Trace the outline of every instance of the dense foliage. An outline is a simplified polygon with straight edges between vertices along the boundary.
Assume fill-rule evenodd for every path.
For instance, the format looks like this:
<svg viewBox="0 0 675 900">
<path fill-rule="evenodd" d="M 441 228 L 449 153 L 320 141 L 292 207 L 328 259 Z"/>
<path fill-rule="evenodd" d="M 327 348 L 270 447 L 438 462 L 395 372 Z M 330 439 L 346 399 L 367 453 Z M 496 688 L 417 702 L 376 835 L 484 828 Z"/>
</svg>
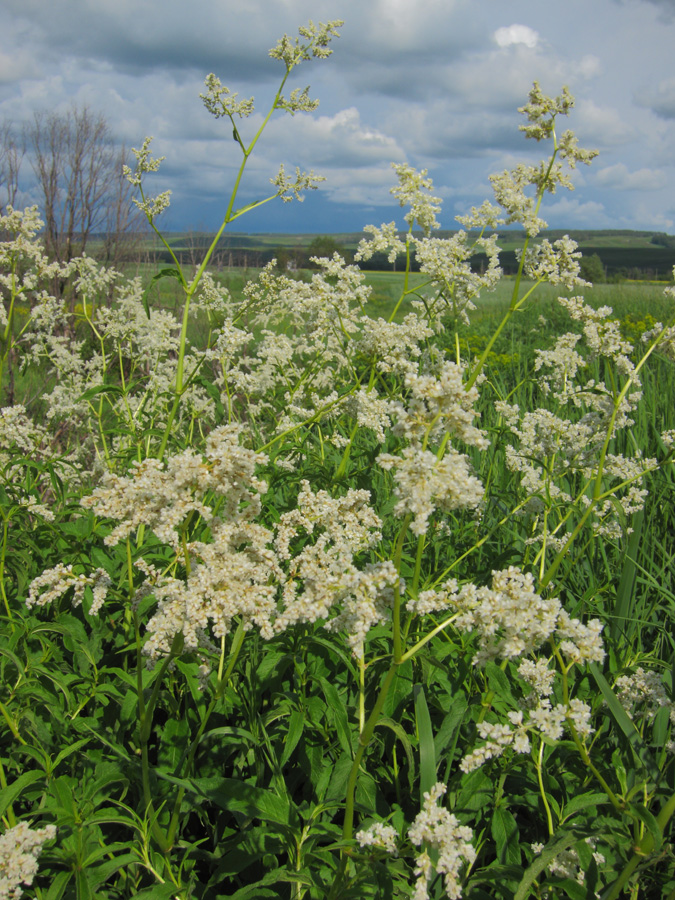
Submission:
<svg viewBox="0 0 675 900">
<path fill-rule="evenodd" d="M 9 211 L 1 222 L 0 264 L 3 389 L 15 399 L 0 411 L 0 584 L 2 595 L 0 738 L 0 897 L 82 898 L 380 898 L 675 897 L 671 817 L 675 814 L 673 587 L 673 315 L 660 323 L 643 309 L 621 319 L 584 301 L 578 249 L 569 238 L 541 239 L 544 195 L 570 185 L 567 169 L 593 159 L 558 122 L 574 105 L 568 91 L 549 99 L 534 85 L 524 112 L 524 134 L 549 148 L 545 162 L 492 176 L 496 199 L 460 218 L 461 232 L 435 239 L 440 203 L 426 174 L 398 164 L 393 192 L 405 209 L 406 237 L 394 222 L 367 229 L 356 260 L 381 252 L 408 259 L 399 299 L 384 319 L 367 315 L 370 291 L 359 268 L 335 253 L 306 281 L 269 266 L 235 297 L 208 272 L 209 252 L 192 275 L 175 262 L 146 287 L 82 258 L 56 264 L 44 257 L 37 210 Z M 270 54 L 286 67 L 282 84 L 258 132 L 247 144 L 239 120 L 254 111 L 210 74 L 203 102 L 233 129 L 243 160 L 220 231 L 244 212 L 235 199 L 249 157 L 272 112 L 313 110 L 307 91 L 281 92 L 299 62 L 328 55 L 338 22 L 283 37 Z M 487 316 L 480 305 L 502 278 L 496 228 L 512 221 L 524 227 L 528 238 L 499 317 Z M 148 176 L 158 168 L 147 138 L 127 173 L 152 228 L 170 197 L 147 195 Z M 314 175 L 280 169 L 271 198 L 291 199 L 316 182 Z M 167 277 L 179 284 L 183 303 L 176 316 L 149 299 Z M 540 309 L 536 289 L 550 283 L 561 297 Z M 480 273 L 469 264 L 476 251 L 488 260 Z M 409 278 L 413 251 L 424 280 Z"/>
</svg>

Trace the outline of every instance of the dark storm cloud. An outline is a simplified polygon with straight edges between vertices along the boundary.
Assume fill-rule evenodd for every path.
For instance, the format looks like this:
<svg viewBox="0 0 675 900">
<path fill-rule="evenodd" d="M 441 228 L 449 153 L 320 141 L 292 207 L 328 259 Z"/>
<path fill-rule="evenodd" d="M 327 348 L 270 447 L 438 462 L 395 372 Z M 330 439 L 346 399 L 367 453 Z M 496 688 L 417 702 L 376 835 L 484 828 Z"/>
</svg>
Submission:
<svg viewBox="0 0 675 900">
<path fill-rule="evenodd" d="M 21 125 L 37 110 L 66 110 L 74 103 L 103 112 L 117 138 L 136 147 L 147 133 L 155 136 L 156 153 L 168 157 L 152 190 L 173 189 L 176 206 L 170 214 L 175 228 L 186 218 L 203 223 L 219 205 L 241 159 L 226 122 L 211 119 L 199 100 L 205 74 L 212 71 L 242 97 L 256 96 L 256 114 L 240 124 L 248 140 L 255 135 L 284 70 L 267 52 L 284 32 L 295 35 L 300 24 L 342 18 L 346 21 L 329 60 L 303 64 L 291 77 L 287 89 L 308 85 L 322 104 L 313 115 L 275 116 L 252 157 L 241 191 L 250 199 L 266 195 L 280 162 L 323 171 L 329 179 L 304 209 L 323 210 L 326 223 L 339 208 L 342 224 L 349 208 L 363 221 L 365 206 L 386 207 L 393 159 L 428 169 L 446 197 L 462 197 L 462 209 L 489 194 L 488 172 L 537 157 L 545 149 L 523 139 L 518 112 L 534 80 L 553 95 L 568 84 L 578 104 L 562 127 L 577 129 L 582 145 L 600 147 L 599 179 L 585 169 L 576 175 L 580 196 L 556 199 L 552 207 L 570 228 L 574 220 L 623 221 L 642 227 L 668 228 L 675 203 L 675 173 L 669 150 L 675 138 L 675 85 L 671 80 L 675 0 L 568 0 L 564 5 L 531 0 L 301 0 L 191 0 L 2 0 L 0 7 L 0 116 Z"/>
</svg>

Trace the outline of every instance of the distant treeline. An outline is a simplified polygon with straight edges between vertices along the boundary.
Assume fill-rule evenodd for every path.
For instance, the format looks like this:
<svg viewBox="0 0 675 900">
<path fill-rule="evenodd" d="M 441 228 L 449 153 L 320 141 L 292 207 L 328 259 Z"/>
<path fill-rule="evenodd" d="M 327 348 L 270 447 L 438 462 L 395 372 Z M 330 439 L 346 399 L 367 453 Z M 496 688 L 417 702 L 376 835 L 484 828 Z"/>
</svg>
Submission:
<svg viewBox="0 0 675 900">
<path fill-rule="evenodd" d="M 627 247 L 585 246 L 582 250 L 584 258 L 596 256 L 600 259 L 607 280 L 629 279 L 670 280 L 675 264 L 675 248 Z M 500 253 L 500 262 L 506 274 L 516 273 L 518 266 L 515 251 L 511 250 Z M 483 255 L 471 258 L 472 267 L 479 271 L 487 265 L 487 257 Z"/>
<path fill-rule="evenodd" d="M 669 280 L 675 265 L 675 248 L 585 247 L 582 252 L 584 257 L 598 256 L 607 280 L 628 279 L 642 279 Z M 281 254 L 278 250 L 246 247 L 217 251 L 212 260 L 213 268 L 260 268 L 268 264 L 272 259 L 276 259 L 280 269 L 303 269 L 315 267 L 306 251 L 296 250 Z M 358 263 L 363 270 L 388 271 L 402 271 L 405 266 L 405 259 L 402 254 L 393 265 L 389 262 L 385 253 L 376 253 L 369 259 Z M 514 250 L 505 250 L 500 253 L 500 264 L 506 274 L 516 274 L 518 267 L 518 261 Z M 182 265 L 199 264 L 205 254 L 193 251 L 175 251 Z M 478 272 L 483 271 L 489 262 L 484 254 L 478 254 L 471 257 L 471 267 Z M 155 261 L 164 264 L 172 264 L 172 259 L 167 251 L 158 251 L 152 255 Z M 341 254 L 349 264 L 353 261 L 354 251 L 342 249 Z M 411 261 L 411 271 L 420 271 L 413 253 Z"/>
<path fill-rule="evenodd" d="M 627 230 L 551 230 L 546 231 L 546 238 L 553 242 L 567 233 L 581 245 L 585 261 L 592 259 L 593 280 L 649 279 L 670 280 L 675 262 L 675 237 L 662 233 Z M 353 261 L 356 246 L 363 235 L 354 233 L 330 236 L 255 234 L 232 234 L 223 236 L 210 260 L 213 268 L 261 268 L 275 258 L 279 270 L 308 269 L 316 266 L 310 259 L 314 256 L 332 256 L 333 252 L 339 252 L 349 264 Z M 200 264 L 212 238 L 207 233 L 177 236 L 172 242 L 173 252 L 183 265 Z M 525 243 L 525 232 L 507 230 L 499 233 L 498 241 L 510 247 L 500 252 L 501 265 L 506 274 L 514 274 L 519 267 L 514 244 Z M 363 270 L 401 271 L 406 264 L 403 254 L 392 264 L 385 253 L 375 253 L 370 259 L 359 262 Z M 157 249 L 146 255 L 158 263 L 171 264 L 171 255 L 164 249 Z M 485 254 L 477 254 L 470 259 L 475 272 L 483 270 L 489 264 Z M 455 232 L 439 231 L 433 235 L 445 239 Z M 420 270 L 413 252 L 411 261 L 412 271 Z"/>
</svg>

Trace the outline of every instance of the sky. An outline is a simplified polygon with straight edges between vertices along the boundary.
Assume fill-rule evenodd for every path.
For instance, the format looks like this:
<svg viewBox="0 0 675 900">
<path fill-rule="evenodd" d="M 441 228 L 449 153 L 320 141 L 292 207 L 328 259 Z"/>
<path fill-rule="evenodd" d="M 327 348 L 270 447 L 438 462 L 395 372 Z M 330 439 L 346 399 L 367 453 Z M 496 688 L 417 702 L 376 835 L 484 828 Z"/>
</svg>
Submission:
<svg viewBox="0 0 675 900">
<path fill-rule="evenodd" d="M 396 184 L 391 162 L 427 169 L 443 205 L 439 218 L 443 228 L 458 228 L 454 218 L 492 196 L 489 175 L 522 162 L 539 162 L 547 149 L 519 133 L 519 112 L 535 79 L 546 93 L 557 95 L 566 84 L 577 102 L 562 128 L 573 128 L 582 146 L 600 151 L 592 165 L 573 172 L 574 192 L 559 191 L 542 206 L 542 217 L 554 228 L 628 228 L 675 233 L 675 0 L 303 0 L 33 0 L 0 0 L 0 118 L 19 128 L 39 111 L 66 112 L 75 105 L 104 115 L 115 138 L 129 147 L 139 147 L 151 135 L 153 154 L 166 157 L 158 173 L 148 178 L 148 193 L 171 190 L 171 205 L 157 223 L 166 230 L 214 230 L 220 225 L 242 155 L 226 120 L 212 118 L 198 97 L 212 71 L 241 98 L 255 97 L 255 113 L 240 124 L 245 142 L 257 131 L 277 90 L 285 66 L 267 54 L 284 32 L 294 37 L 300 25 L 343 19 L 344 23 L 329 59 L 305 62 L 293 71 L 285 92 L 310 85 L 310 96 L 321 101 L 317 111 L 290 116 L 276 111 L 248 162 L 236 205 L 267 197 L 281 162 L 288 172 L 311 169 L 327 179 L 301 203 L 270 202 L 233 222 L 231 231 L 337 233 L 394 220 L 404 228 L 403 212 L 389 190 Z M 25 159 L 19 206 L 38 202 L 29 160 Z"/>
</svg>

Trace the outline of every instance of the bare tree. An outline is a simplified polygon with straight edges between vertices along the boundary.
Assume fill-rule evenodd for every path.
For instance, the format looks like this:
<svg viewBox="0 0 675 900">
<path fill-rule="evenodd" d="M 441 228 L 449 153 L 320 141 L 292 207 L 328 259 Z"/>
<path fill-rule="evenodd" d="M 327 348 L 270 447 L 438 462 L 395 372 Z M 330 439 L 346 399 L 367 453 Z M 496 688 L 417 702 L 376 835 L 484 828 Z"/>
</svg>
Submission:
<svg viewBox="0 0 675 900">
<path fill-rule="evenodd" d="M 6 206 L 10 205 L 14 207 L 18 191 L 18 181 L 21 164 L 25 151 L 25 143 L 22 138 L 17 136 L 10 122 L 4 121 L 0 126 L 0 213 L 4 212 Z"/>
<path fill-rule="evenodd" d="M 137 236 L 142 223 L 131 200 L 132 187 L 123 176 L 122 167 L 127 160 L 125 150 L 114 142 L 108 124 L 102 115 L 92 113 L 86 106 L 80 109 L 75 107 L 65 114 L 36 113 L 31 124 L 25 128 L 25 137 L 32 159 L 32 165 L 42 197 L 42 213 L 45 220 L 45 245 L 49 256 L 63 263 L 84 252 L 94 234 L 102 239 L 95 255 L 102 256 L 107 263 L 118 263 L 122 254 L 129 249 L 130 238 Z"/>
</svg>

